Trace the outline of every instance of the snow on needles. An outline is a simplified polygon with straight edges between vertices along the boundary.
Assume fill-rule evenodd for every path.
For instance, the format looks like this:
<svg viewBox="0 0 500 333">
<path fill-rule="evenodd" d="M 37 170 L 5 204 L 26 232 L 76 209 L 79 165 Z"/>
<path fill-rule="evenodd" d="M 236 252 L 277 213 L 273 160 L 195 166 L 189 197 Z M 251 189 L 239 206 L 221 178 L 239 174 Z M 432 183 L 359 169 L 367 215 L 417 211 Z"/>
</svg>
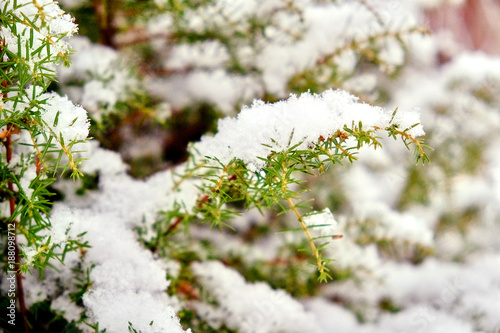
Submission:
<svg viewBox="0 0 500 333">
<path fill-rule="evenodd" d="M 46 97 L 42 118 L 44 121 L 47 128 L 58 137 L 58 139 L 62 138 L 66 144 L 76 140 L 83 140 L 88 137 L 90 124 L 88 119 L 86 110 L 79 106 L 74 105 L 66 96 L 62 97 L 55 93 L 47 93 L 42 95 L 42 97 Z"/>
<path fill-rule="evenodd" d="M 36 1 L 26 0 L 18 0 L 16 1 L 7 1 L 3 2 L 3 14 L 7 17 L 23 17 L 30 21 L 26 21 L 18 22 L 10 28 L 2 26 L 0 33 L 8 49 L 14 53 L 19 52 L 29 66 L 31 71 L 36 70 L 40 65 L 48 66 L 48 59 L 54 59 L 59 56 L 64 57 L 69 50 L 68 45 L 64 37 L 70 37 L 79 30 L 71 15 L 67 14 L 58 6 L 57 2 L 49 0 L 40 0 Z M 42 46 L 45 41 L 49 42 L 43 49 Z M 29 44 L 29 48 L 24 46 Z M 18 47 L 18 45 L 23 45 L 23 47 Z"/>
<path fill-rule="evenodd" d="M 86 197 L 68 195 L 63 202 L 55 204 L 51 212 L 51 231 L 46 234 L 62 244 L 68 239 L 80 238 L 91 246 L 86 251 L 83 264 L 90 266 L 88 275 L 93 284 L 83 296 L 83 302 L 91 321 L 99 322 L 99 327 L 107 332 L 126 332 L 129 321 L 137 331 L 153 333 L 167 332 L 176 333 L 192 332 L 182 329 L 175 312 L 178 303 L 175 297 L 169 297 L 165 291 L 170 283 L 166 278 L 168 265 L 166 261 L 158 258 L 137 241 L 135 227 L 151 226 L 156 220 L 156 212 L 163 208 L 170 208 L 176 199 L 170 189 L 172 185 L 172 175 L 170 171 L 159 173 L 145 181 L 135 180 L 126 174 L 126 168 L 118 154 L 97 147 L 93 141 L 84 157 L 88 158 L 83 164 L 82 170 L 90 173 L 99 171 L 99 191 L 87 193 Z M 71 269 L 80 264 L 77 260 L 73 261 L 65 260 L 65 269 Z M 57 283 L 53 280 L 45 283 Z"/>
<path fill-rule="evenodd" d="M 26 112 L 26 110 L 38 111 L 40 113 L 44 128 L 54 137 L 58 148 L 63 144 L 67 145 L 71 142 L 83 140 L 88 137 L 90 124 L 88 119 L 86 110 L 79 106 L 72 103 L 67 96 L 63 97 L 54 92 L 46 93 L 40 93 L 38 87 L 31 86 L 26 89 L 27 94 L 19 100 L 4 102 L 3 109 L 12 112 Z M 37 100 L 44 101 L 33 107 L 32 105 L 34 100 L 33 95 Z M 10 97 L 15 93 L 10 93 Z M 41 135 L 39 135 L 40 140 L 42 140 Z"/>
<path fill-rule="evenodd" d="M 265 162 L 259 159 L 267 156 L 273 151 L 281 151 L 300 143 L 297 149 L 305 149 L 312 144 L 316 143 L 320 136 L 329 137 L 339 130 L 343 130 L 344 125 L 358 124 L 362 122 L 364 129 L 385 128 L 392 124 L 396 124 L 402 130 L 407 129 L 420 122 L 418 110 L 398 111 L 391 124 L 393 111 L 359 102 L 358 98 L 343 90 L 328 90 L 320 94 L 304 93 L 299 96 L 291 94 L 289 99 L 271 104 L 267 104 L 262 101 L 256 101 L 249 107 L 244 107 L 237 117 L 230 117 L 219 120 L 218 127 L 218 133 L 212 137 L 204 136 L 200 142 L 195 145 L 195 149 L 202 155 L 216 158 L 225 165 L 234 159 L 239 159 L 246 163 L 249 169 L 256 170 L 264 166 Z M 418 125 L 409 130 L 408 134 L 416 137 L 424 134 L 422 126 Z"/>
</svg>

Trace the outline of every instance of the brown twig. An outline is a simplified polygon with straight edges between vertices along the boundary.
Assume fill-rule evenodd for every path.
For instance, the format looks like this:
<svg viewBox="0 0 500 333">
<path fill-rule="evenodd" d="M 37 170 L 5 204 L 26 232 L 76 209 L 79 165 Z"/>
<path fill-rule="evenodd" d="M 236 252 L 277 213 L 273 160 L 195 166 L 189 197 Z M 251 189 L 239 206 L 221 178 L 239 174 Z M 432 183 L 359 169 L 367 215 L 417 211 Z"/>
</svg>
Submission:
<svg viewBox="0 0 500 333">
<path fill-rule="evenodd" d="M 320 273 L 324 273 L 325 269 L 318 250 L 315 244 L 312 236 L 303 220 L 303 218 L 299 211 L 297 209 L 291 198 L 287 198 L 286 200 L 289 205 L 290 209 L 293 211 L 297 218 L 302 229 L 305 233 L 307 237 L 307 238 L 317 262 L 318 269 Z"/>
<path fill-rule="evenodd" d="M 175 221 L 169 227 L 165 233 L 165 235 L 167 235 L 174 231 L 178 226 L 182 221 L 183 223 L 184 217 L 177 217 Z"/>
<path fill-rule="evenodd" d="M 110 47 L 115 48 L 114 39 L 116 32 L 116 28 L 113 21 L 114 17 L 113 2 L 116 2 L 118 0 L 93 0 L 93 10 L 97 17 L 100 34 L 100 43 Z"/>
<path fill-rule="evenodd" d="M 315 244 L 313 238 L 308 229 L 304 221 L 302 216 L 295 205 L 291 197 L 286 197 L 286 200 L 291 210 L 296 216 L 302 229 L 305 233 L 312 250 L 317 262 L 318 269 L 321 274 L 325 274 L 325 268 L 318 249 Z M 287 174 L 287 166 L 283 161 L 282 166 L 283 173 L 282 192 L 285 196 L 286 195 L 288 188 L 285 175 Z"/>
</svg>

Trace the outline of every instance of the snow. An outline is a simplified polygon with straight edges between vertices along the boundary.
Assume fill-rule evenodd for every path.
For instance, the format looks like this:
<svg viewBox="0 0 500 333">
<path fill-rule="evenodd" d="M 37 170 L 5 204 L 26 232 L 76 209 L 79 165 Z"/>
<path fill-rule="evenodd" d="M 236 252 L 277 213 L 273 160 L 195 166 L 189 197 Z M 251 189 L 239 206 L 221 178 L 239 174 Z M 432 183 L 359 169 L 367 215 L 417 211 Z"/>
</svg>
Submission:
<svg viewBox="0 0 500 333">
<path fill-rule="evenodd" d="M 131 70 L 126 65 L 126 59 L 123 59 L 116 50 L 105 46 L 92 44 L 88 38 L 79 36 L 71 39 L 70 43 L 75 52 L 71 57 L 71 67 L 60 66 L 57 68 L 59 77 L 62 87 L 62 91 L 66 94 L 74 101 L 81 104 L 90 114 L 95 120 L 99 121 L 114 108 L 117 102 L 126 100 L 135 91 L 139 89 L 139 81 L 131 74 Z"/>
<path fill-rule="evenodd" d="M 43 106 L 42 117 L 45 126 L 56 136 L 56 140 L 64 140 L 58 144 L 69 144 L 70 142 L 83 140 L 88 137 L 90 124 L 88 119 L 86 110 L 79 106 L 75 106 L 67 97 L 61 97 L 55 93 L 49 93 L 40 97 L 46 100 Z"/>
<path fill-rule="evenodd" d="M 344 91 L 336 90 L 328 90 L 320 94 L 304 93 L 298 96 L 292 94 L 288 100 L 267 104 L 261 101 L 256 101 L 249 107 L 244 107 L 236 118 L 226 118 L 219 120 L 218 133 L 212 137 L 204 136 L 200 142 L 195 145 L 195 149 L 203 156 L 215 157 L 225 165 L 234 159 L 239 159 L 246 163 L 249 168 L 255 170 L 262 168 L 266 163 L 258 158 L 265 158 L 273 151 L 281 151 L 300 143 L 297 149 L 305 149 L 312 144 L 316 143 L 320 136 L 328 137 L 347 126 L 362 122 L 365 129 L 385 128 L 390 125 L 392 112 L 381 108 L 358 102 L 357 98 Z M 418 111 L 412 110 L 406 112 L 402 110 L 394 118 L 392 124 L 398 125 L 402 129 L 409 129 L 408 134 L 416 137 L 424 134 L 421 124 L 409 130 L 411 126 L 419 123 Z"/>
<path fill-rule="evenodd" d="M 149 79 L 148 90 L 158 97 L 173 101 L 176 108 L 208 100 L 227 115 L 233 114 L 242 103 L 247 103 L 264 92 L 283 98 L 288 95 L 288 82 L 296 75 L 312 69 L 325 57 L 332 56 L 331 61 L 336 65 L 334 69 L 339 75 L 339 81 L 358 76 L 355 67 L 361 59 L 347 46 L 356 40 L 361 48 L 369 47 L 369 38 L 376 37 L 380 58 L 386 71 L 391 71 L 404 63 L 404 48 L 394 36 L 394 32 L 418 26 L 410 9 L 392 2 L 377 2 L 377 9 L 385 18 L 387 24 L 383 25 L 369 8 L 359 2 L 339 1 L 332 3 L 309 1 L 294 1 L 292 7 L 281 1 L 227 1 L 221 0 L 208 5 L 186 10 L 178 24 L 172 24 L 176 19 L 169 13 L 160 13 L 147 25 L 148 33 L 153 36 L 173 34 L 180 28 L 195 35 L 210 34 L 215 29 L 223 36 L 199 42 L 181 42 L 172 46 L 163 40 L 154 39 L 152 46 L 168 74 L 173 71 L 175 75 L 157 75 Z M 257 32 L 247 21 L 266 22 L 266 28 Z M 230 86 L 240 86 L 242 81 L 251 88 L 245 89 L 231 89 Z M 404 33 L 405 37 L 411 40 L 410 33 Z M 222 70 L 223 74 L 213 75 Z M 253 36 L 249 40 L 243 36 Z M 210 81 L 203 79 L 209 75 Z"/>
<path fill-rule="evenodd" d="M 149 91 L 154 96 L 163 98 L 167 97 L 173 107 L 180 108 L 185 105 L 195 102 L 205 101 L 210 102 L 218 106 L 222 112 L 230 113 L 241 99 L 248 99 L 248 96 L 253 96 L 258 95 L 261 90 L 253 78 L 249 77 L 242 77 L 227 73 L 219 68 L 212 71 L 193 70 L 188 75 L 172 75 L 168 80 L 156 79 L 151 79 L 146 82 Z M 181 89 L 178 87 L 185 87 Z"/>
<path fill-rule="evenodd" d="M 32 73 L 39 66 L 45 66 L 51 68 L 50 59 L 54 62 L 57 56 L 66 54 L 69 50 L 68 42 L 64 37 L 69 37 L 77 32 L 77 27 L 72 17 L 61 10 L 57 3 L 50 0 L 38 0 L 37 4 L 40 6 L 40 10 L 35 6 L 31 0 L 17 0 L 19 1 L 7 0 L 3 9 L 7 17 L 13 16 L 22 17 L 24 15 L 32 21 L 32 25 L 35 29 L 28 29 L 26 23 L 18 22 L 14 24 L 15 30 L 20 32 L 20 40 L 18 41 L 17 32 L 14 32 L 5 25 L 0 32 L 9 50 L 17 54 L 20 50 L 20 56 L 25 59 Z M 39 53 L 32 52 L 41 47 L 44 43 L 48 44 L 48 47 L 44 47 Z M 22 45 L 30 44 L 30 47 L 22 47 L 18 48 L 18 43 Z M 33 41 L 31 45 L 30 31 L 33 31 Z M 25 52 L 30 51 L 29 55 Z"/>
<path fill-rule="evenodd" d="M 338 224 L 329 208 L 326 208 L 322 211 L 317 213 L 317 214 L 305 216 L 303 220 L 304 224 L 310 229 L 311 234 L 320 234 L 317 236 L 333 236 L 337 230 L 337 224 Z"/>
<path fill-rule="evenodd" d="M 98 289 L 90 292 L 84 298 L 84 303 L 94 311 L 96 320 L 100 323 L 99 327 L 106 328 L 106 332 L 122 332 L 127 331 L 128 323 L 132 323 L 134 329 L 143 332 L 157 333 L 166 332 L 190 332 L 190 330 L 184 331 L 176 320 L 176 315 L 173 309 L 168 305 L 167 296 L 157 296 L 144 292 L 137 292 L 129 290 L 111 291 Z M 146 307 L 148 311 L 140 311 L 142 307 Z"/>
<path fill-rule="evenodd" d="M 200 314 L 216 327 L 220 325 L 220 321 L 224 320 L 230 328 L 237 329 L 243 333 L 259 332 L 266 333 L 281 331 L 292 332 L 313 332 L 319 330 L 313 315 L 305 310 L 303 305 L 296 301 L 282 290 L 272 290 L 266 283 L 256 283 L 252 284 L 246 283 L 242 276 L 236 272 L 223 266 L 220 262 L 212 261 L 193 264 L 193 271 L 201 280 L 202 285 L 207 288 L 220 305 L 216 307 L 202 307 Z"/>
<path fill-rule="evenodd" d="M 100 192 L 94 193 L 87 200 L 87 207 L 82 207 L 78 197 L 68 198 L 65 204 L 56 204 L 52 210 L 50 235 L 54 242 L 77 238 L 79 234 L 85 231 L 86 235 L 79 237 L 82 241 L 88 241 L 90 246 L 86 251 L 85 260 L 87 267 L 94 265 L 91 271 L 92 288 L 85 295 L 83 299 L 89 315 L 109 332 L 122 332 L 127 330 L 128 322 L 132 322 L 134 328 L 147 332 L 183 332 L 175 314 L 176 300 L 167 296 L 165 291 L 170 282 L 166 279 L 168 266 L 175 273 L 175 267 L 154 256 L 137 242 L 134 228 L 141 225 L 142 220 L 150 228 L 156 217 L 154 213 L 162 207 L 168 207 L 169 195 L 163 186 L 172 180 L 170 173 L 156 175 L 148 182 L 136 181 L 126 174 L 124 166 L 115 153 L 106 151 L 94 146 L 87 157 L 88 173 L 100 165 Z M 158 190 L 150 190 L 153 184 L 157 186 Z M 74 206 L 70 203 L 75 199 Z"/>
</svg>

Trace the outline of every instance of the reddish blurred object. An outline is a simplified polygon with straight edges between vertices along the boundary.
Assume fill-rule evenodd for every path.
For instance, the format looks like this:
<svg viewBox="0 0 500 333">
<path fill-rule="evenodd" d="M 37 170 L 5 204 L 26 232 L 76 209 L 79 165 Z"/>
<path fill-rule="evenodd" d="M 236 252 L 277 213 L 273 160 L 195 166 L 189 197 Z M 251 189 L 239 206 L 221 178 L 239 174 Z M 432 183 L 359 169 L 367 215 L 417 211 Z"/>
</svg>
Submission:
<svg viewBox="0 0 500 333">
<path fill-rule="evenodd" d="M 500 0 L 466 0 L 460 5 L 443 5 L 435 9 L 427 10 L 427 15 L 431 29 L 435 33 L 446 31 L 451 32 L 456 42 L 466 49 L 475 50 L 480 50 L 490 54 L 500 54 Z"/>
</svg>

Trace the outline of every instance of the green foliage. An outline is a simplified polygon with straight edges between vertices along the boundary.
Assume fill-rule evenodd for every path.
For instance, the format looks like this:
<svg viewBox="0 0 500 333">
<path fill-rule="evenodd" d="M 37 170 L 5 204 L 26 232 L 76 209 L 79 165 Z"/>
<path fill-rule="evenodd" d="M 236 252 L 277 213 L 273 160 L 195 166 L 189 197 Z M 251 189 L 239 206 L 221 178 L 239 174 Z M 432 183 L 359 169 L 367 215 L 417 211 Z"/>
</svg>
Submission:
<svg viewBox="0 0 500 333">
<path fill-rule="evenodd" d="M 39 277 L 43 280 L 45 268 L 52 266 L 54 260 L 63 262 L 68 252 L 88 247 L 88 244 L 77 239 L 69 239 L 65 242 L 57 243 L 52 242 L 52 237 L 47 235 L 47 230 L 51 228 L 50 215 L 53 194 L 51 184 L 59 177 L 68 172 L 74 179 L 82 176 L 77 165 L 83 160 L 75 156 L 77 144 L 86 142 L 75 137 L 69 141 L 57 127 L 61 124 L 61 112 L 69 112 L 61 105 L 54 118 L 49 124 L 44 116 L 47 111 L 49 100 L 55 96 L 45 93 L 55 79 L 55 64 L 69 65 L 68 55 L 71 53 L 62 39 L 76 29 L 69 20 L 66 31 L 49 28 L 50 21 L 63 13 L 46 14 L 44 7 L 35 2 L 31 4 L 22 4 L 15 1 L 3 1 L 0 10 L 0 28 L 2 32 L 2 39 L 0 45 L 0 140 L 3 148 L 0 152 L 0 185 L 1 201 L 8 203 L 0 214 L 6 218 L 2 227 L 1 242 L 7 248 L 7 240 L 10 249 L 15 248 L 15 255 L 1 256 L 2 270 L 16 271 L 21 275 L 36 270 Z M 35 303 L 27 310 L 23 305 L 25 300 L 19 300 L 20 308 L 20 320 L 25 326 L 33 322 L 33 331 L 46 332 L 62 331 L 69 332 L 80 332 L 78 328 L 50 310 L 50 302 Z M 31 15 L 29 8 L 25 11 L 28 5 L 37 7 L 38 13 Z M 66 125 L 71 130 L 77 119 L 77 117 Z M 22 277 L 17 281 L 18 289 L 22 290 Z M 24 240 L 21 247 L 19 243 L 20 234 Z M 22 297 L 19 292 L 15 296 Z"/>
<path fill-rule="evenodd" d="M 301 143 L 291 146 L 293 131 L 290 137 L 288 147 L 281 151 L 273 151 L 266 157 L 260 157 L 266 164 L 259 172 L 251 172 L 241 160 L 236 159 L 225 165 L 218 160 L 207 156 L 197 163 L 193 155 L 186 165 L 185 171 L 174 185 L 174 191 L 186 179 L 198 177 L 204 180 L 200 188 L 200 195 L 193 213 L 189 213 L 178 203 L 175 210 L 165 213 L 166 222 L 159 224 L 156 242 L 166 244 L 165 238 L 181 223 L 186 224 L 193 220 L 208 221 L 212 227 L 230 226 L 231 219 L 243 209 L 257 208 L 261 213 L 273 207 L 278 208 L 280 215 L 291 211 L 299 221 L 300 228 L 288 230 L 292 231 L 301 230 L 305 233 L 318 270 L 318 281 L 325 282 L 333 277 L 329 273 L 328 264 L 333 260 L 324 258 L 321 254 L 321 249 L 329 243 L 328 238 L 336 237 L 333 235 L 313 238 L 308 227 L 303 220 L 304 212 L 309 212 L 313 209 L 308 200 L 301 200 L 304 193 L 308 191 L 306 177 L 324 173 L 331 165 L 340 164 L 345 160 L 352 163 L 357 159 L 356 152 L 364 146 L 376 148 L 381 147 L 377 131 L 385 131 L 390 138 L 401 138 L 408 149 L 414 144 L 417 161 L 424 163 L 429 161 L 422 140 L 413 138 L 407 131 L 419 124 L 415 124 L 408 129 L 400 130 L 397 125 L 393 124 L 384 129 L 378 128 L 365 129 L 360 121 L 358 124 L 345 125 L 343 131 L 339 131 L 327 138 L 321 137 L 307 149 L 299 149 Z M 392 118 L 397 114 L 395 109 Z"/>
</svg>

